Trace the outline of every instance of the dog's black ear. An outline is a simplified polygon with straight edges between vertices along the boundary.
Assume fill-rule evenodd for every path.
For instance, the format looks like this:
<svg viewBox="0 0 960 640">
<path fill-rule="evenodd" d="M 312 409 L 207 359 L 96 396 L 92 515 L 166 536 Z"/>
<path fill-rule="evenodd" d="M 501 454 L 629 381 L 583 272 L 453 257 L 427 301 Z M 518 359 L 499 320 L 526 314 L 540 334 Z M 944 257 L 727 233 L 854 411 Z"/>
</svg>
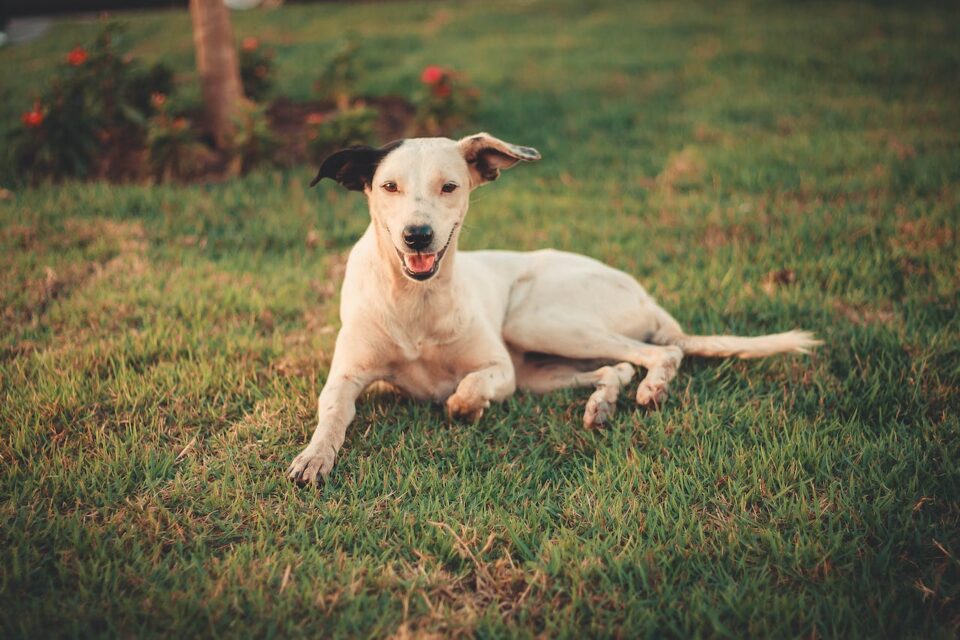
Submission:
<svg viewBox="0 0 960 640">
<path fill-rule="evenodd" d="M 486 133 L 479 133 L 461 139 L 458 144 L 471 172 L 471 186 L 475 187 L 495 179 L 499 176 L 500 170 L 509 168 L 521 161 L 535 161 L 541 158 L 540 153 L 535 148 L 515 145 L 496 138 Z"/>
<path fill-rule="evenodd" d="M 385 156 L 402 144 L 402 139 L 377 148 L 364 145 L 351 147 L 338 151 L 327 158 L 322 164 L 317 175 L 311 182 L 309 186 L 314 187 L 322 178 L 329 178 L 333 179 L 349 190 L 362 191 L 369 185 L 379 164 Z"/>
</svg>

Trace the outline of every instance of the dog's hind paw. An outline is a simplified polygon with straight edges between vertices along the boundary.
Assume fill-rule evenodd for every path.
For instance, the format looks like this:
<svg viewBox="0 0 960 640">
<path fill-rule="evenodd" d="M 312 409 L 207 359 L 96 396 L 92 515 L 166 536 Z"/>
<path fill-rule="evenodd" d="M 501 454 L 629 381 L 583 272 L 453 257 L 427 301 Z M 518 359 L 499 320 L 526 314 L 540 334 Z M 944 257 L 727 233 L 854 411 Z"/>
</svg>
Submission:
<svg viewBox="0 0 960 640">
<path fill-rule="evenodd" d="M 652 409 L 659 409 L 666 399 L 668 390 L 668 384 L 661 382 L 650 382 L 647 378 L 639 384 L 636 395 L 636 400 L 639 405 Z"/>
<path fill-rule="evenodd" d="M 631 380 L 635 372 L 634 366 L 626 362 L 622 362 L 616 365 L 603 367 L 590 375 L 596 376 L 596 389 L 587 401 L 583 421 L 586 428 L 590 429 L 604 424 L 615 413 L 617 401 L 621 388 Z"/>
<path fill-rule="evenodd" d="M 609 402 L 601 396 L 601 392 L 595 392 L 589 399 L 586 406 L 583 421 L 585 427 L 590 429 L 604 425 L 615 412 L 615 402 Z"/>
<path fill-rule="evenodd" d="M 325 480 L 331 471 L 336 461 L 336 450 L 330 446 L 313 447 L 307 446 L 294 460 L 288 469 L 287 474 L 290 479 L 302 485 L 315 483 Z"/>
</svg>

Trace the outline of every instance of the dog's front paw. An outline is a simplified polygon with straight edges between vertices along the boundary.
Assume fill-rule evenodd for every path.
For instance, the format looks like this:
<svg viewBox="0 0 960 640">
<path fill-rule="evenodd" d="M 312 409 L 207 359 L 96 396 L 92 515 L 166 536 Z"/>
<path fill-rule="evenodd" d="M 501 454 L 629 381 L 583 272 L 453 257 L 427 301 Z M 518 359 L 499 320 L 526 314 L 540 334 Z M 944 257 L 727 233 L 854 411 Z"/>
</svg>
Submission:
<svg viewBox="0 0 960 640">
<path fill-rule="evenodd" d="M 462 420 L 470 422 L 477 422 L 482 416 L 485 408 L 490 406 L 489 401 L 473 401 L 467 400 L 459 394 L 455 393 L 448 398 L 446 402 L 446 412 L 449 419 Z"/>
<path fill-rule="evenodd" d="M 317 447 L 307 446 L 294 460 L 287 471 L 288 477 L 299 484 L 312 484 L 326 479 L 335 464 L 336 456 L 336 451 L 331 445 L 322 445 Z"/>
</svg>

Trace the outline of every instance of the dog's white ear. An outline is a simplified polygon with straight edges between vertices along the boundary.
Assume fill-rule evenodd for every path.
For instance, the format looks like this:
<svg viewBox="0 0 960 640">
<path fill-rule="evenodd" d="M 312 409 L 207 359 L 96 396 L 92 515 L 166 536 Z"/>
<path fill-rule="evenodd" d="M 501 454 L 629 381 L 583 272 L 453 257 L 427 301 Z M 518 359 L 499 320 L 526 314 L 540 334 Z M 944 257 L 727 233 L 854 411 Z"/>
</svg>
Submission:
<svg viewBox="0 0 960 640">
<path fill-rule="evenodd" d="M 499 175 L 500 170 L 509 168 L 521 161 L 535 161 L 541 158 L 540 153 L 532 147 L 520 146 L 509 143 L 494 137 L 486 133 L 479 133 L 460 139 L 458 145 L 471 171 L 471 188 L 496 179 Z"/>
<path fill-rule="evenodd" d="M 329 156 L 322 164 L 316 176 L 311 182 L 309 186 L 315 186 L 322 178 L 329 178 L 333 179 L 349 190 L 362 191 L 369 185 L 377 168 L 384 157 L 403 143 L 402 139 L 387 144 L 377 149 L 367 146 L 356 146 L 343 149 Z"/>
</svg>

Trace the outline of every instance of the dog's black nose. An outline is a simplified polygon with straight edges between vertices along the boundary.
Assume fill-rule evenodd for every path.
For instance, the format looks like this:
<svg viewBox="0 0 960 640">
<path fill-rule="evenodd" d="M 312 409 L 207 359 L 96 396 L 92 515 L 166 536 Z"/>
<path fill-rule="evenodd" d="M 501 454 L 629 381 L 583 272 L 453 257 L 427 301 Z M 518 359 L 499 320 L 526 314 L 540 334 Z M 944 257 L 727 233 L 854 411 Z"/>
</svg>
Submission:
<svg viewBox="0 0 960 640">
<path fill-rule="evenodd" d="M 411 249 L 418 251 L 425 249 L 431 244 L 434 236 L 433 229 L 428 225 L 407 225 L 403 231 L 403 239 L 406 245 Z"/>
</svg>

